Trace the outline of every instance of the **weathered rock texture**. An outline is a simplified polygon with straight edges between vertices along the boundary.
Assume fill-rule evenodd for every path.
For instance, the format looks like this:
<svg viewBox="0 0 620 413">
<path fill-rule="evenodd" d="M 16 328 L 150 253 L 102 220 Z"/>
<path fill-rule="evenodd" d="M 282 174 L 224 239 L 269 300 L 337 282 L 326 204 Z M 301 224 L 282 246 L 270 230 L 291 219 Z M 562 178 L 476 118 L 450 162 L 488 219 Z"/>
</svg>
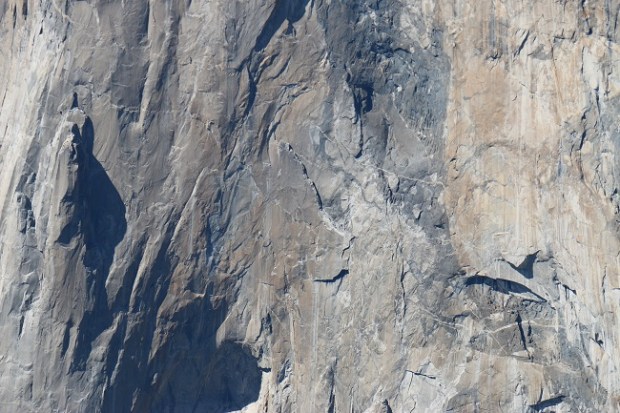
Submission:
<svg viewBox="0 0 620 413">
<path fill-rule="evenodd" d="M 620 410 L 620 158 L 620 3 L 615 0 L 466 0 L 5 0 L 0 5 L 0 411 L 7 412 L 462 412 L 610 412 Z"/>
</svg>

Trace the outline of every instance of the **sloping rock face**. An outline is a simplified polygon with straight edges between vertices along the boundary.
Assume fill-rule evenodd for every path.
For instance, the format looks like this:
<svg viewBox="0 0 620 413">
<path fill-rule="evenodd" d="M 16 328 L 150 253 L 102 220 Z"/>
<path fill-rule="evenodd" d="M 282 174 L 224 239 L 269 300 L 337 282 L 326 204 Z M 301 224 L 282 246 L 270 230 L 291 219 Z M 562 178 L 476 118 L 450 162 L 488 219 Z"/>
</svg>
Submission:
<svg viewBox="0 0 620 413">
<path fill-rule="evenodd" d="M 370 412 L 610 412 L 620 409 L 620 258 L 620 56 L 619 1 L 247 0 L 4 0 L 0 10 L 0 412 Z"/>
</svg>

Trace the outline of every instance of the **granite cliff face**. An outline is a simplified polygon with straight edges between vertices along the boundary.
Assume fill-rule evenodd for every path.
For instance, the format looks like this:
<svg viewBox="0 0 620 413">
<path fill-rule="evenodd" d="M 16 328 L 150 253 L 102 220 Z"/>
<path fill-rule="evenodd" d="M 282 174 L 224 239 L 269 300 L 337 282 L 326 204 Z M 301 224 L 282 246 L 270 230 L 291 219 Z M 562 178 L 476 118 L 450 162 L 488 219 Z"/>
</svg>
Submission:
<svg viewBox="0 0 620 413">
<path fill-rule="evenodd" d="M 619 1 L 246 0 L 4 0 L 0 10 L 0 411 L 13 412 L 541 412 L 610 412 L 620 409 L 620 88 Z"/>
</svg>

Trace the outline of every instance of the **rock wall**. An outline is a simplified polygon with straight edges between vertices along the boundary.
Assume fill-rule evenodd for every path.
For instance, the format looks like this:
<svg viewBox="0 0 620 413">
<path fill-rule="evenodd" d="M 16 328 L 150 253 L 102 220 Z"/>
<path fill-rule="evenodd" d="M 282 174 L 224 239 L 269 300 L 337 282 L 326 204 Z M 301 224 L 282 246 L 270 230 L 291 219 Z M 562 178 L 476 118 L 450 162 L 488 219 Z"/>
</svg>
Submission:
<svg viewBox="0 0 620 413">
<path fill-rule="evenodd" d="M 290 0 L 6 0 L 0 6 L 0 336 L 0 412 L 136 412 L 596 412 L 620 410 L 620 337 L 616 329 L 620 312 L 620 167 L 620 90 L 619 1 L 570 1 Z"/>
</svg>

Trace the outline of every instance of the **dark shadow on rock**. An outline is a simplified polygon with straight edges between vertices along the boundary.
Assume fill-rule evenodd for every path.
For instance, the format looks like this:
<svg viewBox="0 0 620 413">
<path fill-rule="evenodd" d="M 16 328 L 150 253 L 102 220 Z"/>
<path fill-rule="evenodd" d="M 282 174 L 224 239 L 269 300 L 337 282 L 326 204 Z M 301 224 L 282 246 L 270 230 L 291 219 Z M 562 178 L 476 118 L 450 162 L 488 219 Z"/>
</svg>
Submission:
<svg viewBox="0 0 620 413">
<path fill-rule="evenodd" d="M 563 402 L 566 397 L 567 396 L 561 395 L 560 396 L 554 397 L 546 400 L 540 401 L 535 404 L 529 406 L 532 411 L 537 412 L 541 412 L 547 409 L 558 405 Z"/>
<path fill-rule="evenodd" d="M 208 367 L 208 375 L 205 390 L 205 411 L 210 411 L 216 413 L 222 413 L 239 410 L 258 399 L 261 382 L 261 371 L 258 367 L 256 361 L 249 352 L 238 343 L 225 342 L 214 353 Z"/>
<path fill-rule="evenodd" d="M 510 295 L 511 294 L 528 294 L 543 302 L 547 301 L 544 298 L 534 292 L 529 288 L 522 284 L 517 282 L 500 278 L 495 278 L 479 275 L 475 275 L 465 279 L 465 286 L 480 285 L 484 285 L 499 293 Z"/>
<path fill-rule="evenodd" d="M 538 259 L 538 255 L 539 251 L 535 252 L 535 253 L 527 255 L 524 259 L 520 264 L 516 266 L 512 262 L 507 261 L 510 267 L 528 279 L 532 279 L 534 275 L 534 265 Z"/>
<path fill-rule="evenodd" d="M 89 237 L 87 237 L 87 248 L 98 254 L 94 265 L 104 269 L 106 275 L 113 258 L 114 248 L 123 240 L 127 227 L 125 205 L 120 195 L 101 164 L 93 155 L 94 135 L 94 127 L 90 118 L 86 118 L 82 131 L 83 142 L 88 158 L 87 176 L 86 183 L 87 187 L 85 192 L 89 223 L 91 225 Z"/>
<path fill-rule="evenodd" d="M 289 33 L 293 30 L 291 25 L 298 21 L 304 16 L 306 7 L 309 1 L 310 0 L 276 0 L 276 4 L 275 4 L 271 14 L 257 39 L 254 50 L 258 52 L 266 48 L 277 31 L 286 20 L 288 25 L 287 29 L 287 33 Z"/>
<path fill-rule="evenodd" d="M 109 308 L 105 285 L 114 256 L 115 247 L 121 242 L 127 229 L 126 212 L 124 202 L 101 163 L 97 160 L 93 153 L 95 133 L 91 118 L 87 117 L 81 129 L 75 124 L 72 130 L 75 139 L 80 145 L 80 152 L 78 184 L 79 191 L 74 201 L 79 209 L 76 220 L 72 225 L 78 225 L 82 232 L 85 248 L 83 260 L 86 276 L 86 310 L 79 324 L 72 369 L 84 369 L 91 351 L 91 343 L 113 323 L 113 311 Z"/>
<path fill-rule="evenodd" d="M 116 381 L 106 393 L 102 406 L 104 411 L 130 411 L 138 413 L 193 412 L 225 413 L 238 410 L 258 400 L 262 376 L 262 372 L 250 351 L 240 343 L 229 341 L 217 344 L 215 335 L 229 311 L 224 302 L 215 307 L 211 303 L 212 291 L 210 287 L 205 296 L 172 310 L 168 316 L 151 313 L 143 331 L 125 341 L 124 355 Z M 155 329 L 155 335 L 161 340 L 154 355 L 148 354 L 153 341 L 140 342 L 141 338 L 149 329 Z"/>
</svg>

